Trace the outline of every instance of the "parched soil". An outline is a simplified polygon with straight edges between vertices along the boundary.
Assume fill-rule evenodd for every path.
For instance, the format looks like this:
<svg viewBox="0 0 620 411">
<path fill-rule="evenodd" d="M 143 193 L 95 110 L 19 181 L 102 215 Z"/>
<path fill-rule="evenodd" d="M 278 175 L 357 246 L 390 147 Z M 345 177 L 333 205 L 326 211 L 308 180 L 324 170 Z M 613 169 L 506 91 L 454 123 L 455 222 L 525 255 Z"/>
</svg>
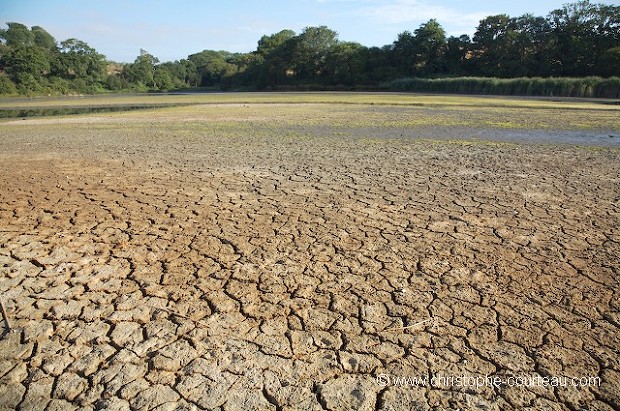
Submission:
<svg viewBox="0 0 620 411">
<path fill-rule="evenodd" d="M 137 410 L 339 410 L 470 409 L 611 410 L 620 408 L 620 153 L 617 148 L 545 144 L 450 140 L 448 129 L 442 129 L 444 140 L 415 139 L 416 127 L 384 130 L 368 125 L 353 132 L 316 117 L 295 128 L 280 124 L 274 111 L 259 110 L 261 120 L 238 123 L 245 117 L 199 123 L 198 107 L 175 123 L 146 113 L 119 114 L 5 122 L 0 131 L 0 290 L 13 330 L 0 339 L 0 409 L 43 410 L 88 409 Z M 496 378 L 497 384 L 471 385 L 473 379 Z M 465 130 L 454 125 L 455 136 Z"/>
</svg>

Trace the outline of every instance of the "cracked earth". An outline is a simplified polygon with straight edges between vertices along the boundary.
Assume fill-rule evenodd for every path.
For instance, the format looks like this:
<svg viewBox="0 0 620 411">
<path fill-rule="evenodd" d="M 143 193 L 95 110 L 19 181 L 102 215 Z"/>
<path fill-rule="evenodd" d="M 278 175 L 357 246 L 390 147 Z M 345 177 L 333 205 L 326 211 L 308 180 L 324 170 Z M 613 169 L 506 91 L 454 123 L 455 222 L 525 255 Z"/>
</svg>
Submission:
<svg viewBox="0 0 620 411">
<path fill-rule="evenodd" d="M 175 125 L 157 109 L 151 117 L 137 113 L 7 122 L 0 131 L 0 290 L 13 330 L 0 339 L 0 408 L 26 410 L 112 409 L 117 410 L 317 410 L 568 409 L 611 410 L 620 408 L 620 151 L 612 148 L 549 144 L 436 141 L 377 137 L 386 130 L 317 130 L 287 135 L 265 125 L 276 118 L 274 109 L 248 108 L 258 118 L 236 136 L 223 135 L 221 124 L 200 123 L 199 108 Z M 600 383 L 587 386 L 422 386 L 393 384 L 394 378 L 438 376 L 486 376 L 597 377 Z M 329 107 L 312 107 L 317 112 L 329 117 Z M 376 382 L 379 376 L 389 376 L 389 385 Z"/>
</svg>

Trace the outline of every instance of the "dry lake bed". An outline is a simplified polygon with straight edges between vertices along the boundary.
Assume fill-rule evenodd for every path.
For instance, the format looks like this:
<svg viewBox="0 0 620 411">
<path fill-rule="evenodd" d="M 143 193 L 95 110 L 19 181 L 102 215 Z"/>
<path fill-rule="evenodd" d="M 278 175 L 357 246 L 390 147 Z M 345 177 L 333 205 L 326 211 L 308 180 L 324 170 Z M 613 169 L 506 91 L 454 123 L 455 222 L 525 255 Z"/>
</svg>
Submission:
<svg viewBox="0 0 620 411">
<path fill-rule="evenodd" d="M 0 100 L 0 195 L 0 293 L 11 328 L 0 340 L 0 410 L 447 410 L 619 410 L 620 406 L 620 106 L 611 101 L 548 100 L 384 94 L 256 94 L 164 95 Z"/>
</svg>

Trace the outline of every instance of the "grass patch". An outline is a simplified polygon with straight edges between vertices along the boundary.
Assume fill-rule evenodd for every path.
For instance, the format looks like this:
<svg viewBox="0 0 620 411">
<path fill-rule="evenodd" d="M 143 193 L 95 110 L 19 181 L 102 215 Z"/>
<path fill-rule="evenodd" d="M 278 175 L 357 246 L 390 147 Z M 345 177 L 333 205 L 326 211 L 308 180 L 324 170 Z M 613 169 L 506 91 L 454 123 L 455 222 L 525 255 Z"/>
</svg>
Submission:
<svg viewBox="0 0 620 411">
<path fill-rule="evenodd" d="M 136 106 L 138 105 L 165 106 L 212 104 L 319 104 L 399 106 L 438 107 L 452 106 L 479 107 L 551 108 L 565 109 L 570 108 L 580 109 L 585 108 L 620 111 L 620 106 L 611 104 L 608 100 L 590 101 L 558 100 L 527 98 L 449 95 L 431 95 L 400 93 L 315 92 L 301 93 L 229 93 L 177 94 L 103 95 L 72 97 L 16 98 L 0 98 L 0 109 L 76 107 Z"/>
<path fill-rule="evenodd" d="M 560 131 L 584 131 L 584 133 L 620 135 L 620 106 L 573 100 L 554 101 L 535 99 L 498 98 L 463 96 L 430 96 L 406 94 L 340 93 L 231 93 L 224 94 L 182 95 L 94 96 L 81 99 L 40 99 L 29 101 L 18 99 L 0 101 L 0 107 L 20 103 L 24 109 L 36 110 L 54 106 L 60 109 L 82 109 L 110 107 L 110 111 L 52 117 L 28 118 L 18 121 L 7 119 L 1 121 L 5 133 L 26 132 L 38 133 L 42 130 L 65 130 L 72 135 L 105 135 L 110 133 L 147 142 L 179 139 L 198 144 L 212 138 L 268 141 L 274 138 L 300 142 L 318 138 L 328 138 L 334 140 L 365 137 L 382 139 L 397 138 L 427 138 L 435 135 L 444 140 L 452 138 L 471 140 L 475 135 L 493 136 L 488 130 L 497 130 L 498 136 L 507 135 L 513 130 L 543 130 L 555 140 L 561 139 Z M 140 110 L 125 109 L 139 106 Z M 610 145 L 615 140 L 609 137 Z"/>
</svg>

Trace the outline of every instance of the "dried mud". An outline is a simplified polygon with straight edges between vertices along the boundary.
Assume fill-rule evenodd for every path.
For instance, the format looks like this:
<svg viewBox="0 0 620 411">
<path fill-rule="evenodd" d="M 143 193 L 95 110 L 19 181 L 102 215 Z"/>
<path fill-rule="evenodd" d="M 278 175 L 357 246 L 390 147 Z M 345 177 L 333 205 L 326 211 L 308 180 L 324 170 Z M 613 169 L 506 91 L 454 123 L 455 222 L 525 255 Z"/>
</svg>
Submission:
<svg viewBox="0 0 620 411">
<path fill-rule="evenodd" d="M 0 340 L 0 408 L 27 410 L 99 409 L 136 410 L 211 409 L 294 410 L 588 409 L 611 410 L 620 408 L 620 154 L 617 149 L 552 145 L 376 138 L 384 129 L 367 138 L 342 128 L 308 132 L 313 127 L 287 135 L 274 114 L 271 132 L 249 121 L 231 135 L 211 123 L 198 125 L 195 111 L 187 122 L 171 123 L 169 118 L 158 123 L 155 117 L 96 116 L 5 123 L 0 144 L 0 290 L 14 329 Z M 426 386 L 394 383 L 398 377 L 432 377 L 438 375 L 516 377 L 598 377 L 600 384 L 585 386 Z M 269 112 L 260 111 L 261 121 L 270 120 Z"/>
</svg>

